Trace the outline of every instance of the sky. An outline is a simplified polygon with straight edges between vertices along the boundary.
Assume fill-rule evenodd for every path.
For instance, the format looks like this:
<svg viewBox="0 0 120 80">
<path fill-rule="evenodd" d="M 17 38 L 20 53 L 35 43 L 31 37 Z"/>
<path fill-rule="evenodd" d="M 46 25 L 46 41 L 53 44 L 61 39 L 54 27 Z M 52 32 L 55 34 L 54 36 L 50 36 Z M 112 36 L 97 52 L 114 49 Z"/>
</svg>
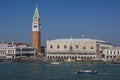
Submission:
<svg viewBox="0 0 120 80">
<path fill-rule="evenodd" d="M 120 0 L 38 0 L 38 5 L 39 13 L 41 21 L 41 27 L 42 45 L 46 45 L 46 40 L 59 39 L 69 38 L 71 37 L 76 38 L 80 38 L 81 35 L 83 35 L 88 38 L 98 39 L 106 41 L 112 43 L 112 44 L 120 46 Z M 0 0 L 0 41 L 11 42 L 24 42 L 30 44 L 31 44 L 32 40 L 32 21 L 36 5 L 35 0 Z"/>
</svg>

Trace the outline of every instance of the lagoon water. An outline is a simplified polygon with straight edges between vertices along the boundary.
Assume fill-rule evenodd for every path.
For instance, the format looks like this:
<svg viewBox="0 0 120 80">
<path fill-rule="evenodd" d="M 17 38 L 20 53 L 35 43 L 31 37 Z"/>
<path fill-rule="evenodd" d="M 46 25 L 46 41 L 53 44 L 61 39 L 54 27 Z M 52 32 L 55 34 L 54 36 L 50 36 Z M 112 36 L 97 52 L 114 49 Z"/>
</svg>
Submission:
<svg viewBox="0 0 120 80">
<path fill-rule="evenodd" d="M 66 63 L 62 63 L 58 65 L 54 65 L 49 63 L 19 63 L 5 62 L 1 62 L 0 65 L 0 80 L 120 80 L 120 64 L 105 64 L 101 62 L 90 63 L 86 62 L 83 63 L 79 62 Z M 98 74 L 75 74 L 74 71 L 79 69 L 94 69 L 98 71 Z"/>
</svg>

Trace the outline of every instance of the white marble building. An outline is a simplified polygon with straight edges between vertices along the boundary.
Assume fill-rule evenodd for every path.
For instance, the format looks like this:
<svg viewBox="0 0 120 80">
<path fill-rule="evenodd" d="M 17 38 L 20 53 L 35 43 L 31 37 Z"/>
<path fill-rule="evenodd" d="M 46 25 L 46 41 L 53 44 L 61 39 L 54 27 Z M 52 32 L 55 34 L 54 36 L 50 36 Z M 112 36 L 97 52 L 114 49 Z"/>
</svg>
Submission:
<svg viewBox="0 0 120 80">
<path fill-rule="evenodd" d="M 103 50 L 103 54 L 104 60 L 108 60 L 117 59 L 119 56 L 120 58 L 120 47 L 111 47 L 113 48 L 108 48 Z"/>
<path fill-rule="evenodd" d="M 13 56 L 14 59 L 15 51 L 15 47 L 12 46 L 8 44 L 4 43 L 0 43 L 0 59 L 12 58 L 11 57 L 12 54 Z"/>
<path fill-rule="evenodd" d="M 23 44 L 18 44 L 6 43 L 2 42 L 1 44 L 0 42 L 0 59 L 13 59 L 17 58 L 24 57 L 34 56 L 36 52 L 34 48 L 32 47 L 28 47 L 27 45 Z"/>
<path fill-rule="evenodd" d="M 71 59 L 78 60 L 94 60 L 98 58 L 100 56 L 101 52 L 104 48 L 113 47 L 113 45 L 112 45 L 107 42 L 100 40 L 85 38 L 80 38 L 76 39 L 70 38 L 72 39 L 64 39 L 48 40 L 47 43 L 46 52 L 48 60 L 54 60 L 52 59 L 61 60 Z"/>
</svg>

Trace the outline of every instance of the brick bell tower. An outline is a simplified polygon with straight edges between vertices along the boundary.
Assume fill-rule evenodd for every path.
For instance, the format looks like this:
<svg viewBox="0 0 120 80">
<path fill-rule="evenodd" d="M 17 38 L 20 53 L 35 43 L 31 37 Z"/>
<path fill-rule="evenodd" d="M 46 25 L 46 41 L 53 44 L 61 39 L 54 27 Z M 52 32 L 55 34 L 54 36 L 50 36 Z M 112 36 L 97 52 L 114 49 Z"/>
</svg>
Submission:
<svg viewBox="0 0 120 80">
<path fill-rule="evenodd" d="M 41 52 L 41 32 L 40 27 L 41 29 L 40 25 L 41 26 L 40 22 L 40 18 L 38 10 L 38 7 L 36 3 L 36 8 L 34 13 L 32 25 L 32 45 L 35 49 L 36 47 L 37 55 Z"/>
</svg>

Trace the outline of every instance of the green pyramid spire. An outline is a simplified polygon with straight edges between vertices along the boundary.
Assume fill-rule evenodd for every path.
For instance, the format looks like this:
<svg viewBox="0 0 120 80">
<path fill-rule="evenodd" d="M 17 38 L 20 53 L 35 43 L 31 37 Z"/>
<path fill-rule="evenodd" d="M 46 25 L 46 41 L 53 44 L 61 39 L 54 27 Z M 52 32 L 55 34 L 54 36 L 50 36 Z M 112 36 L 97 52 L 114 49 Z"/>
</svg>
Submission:
<svg viewBox="0 0 120 80">
<path fill-rule="evenodd" d="M 33 18 L 34 19 L 39 19 L 40 18 L 37 5 L 36 3 L 36 7 L 35 12 Z"/>
</svg>

